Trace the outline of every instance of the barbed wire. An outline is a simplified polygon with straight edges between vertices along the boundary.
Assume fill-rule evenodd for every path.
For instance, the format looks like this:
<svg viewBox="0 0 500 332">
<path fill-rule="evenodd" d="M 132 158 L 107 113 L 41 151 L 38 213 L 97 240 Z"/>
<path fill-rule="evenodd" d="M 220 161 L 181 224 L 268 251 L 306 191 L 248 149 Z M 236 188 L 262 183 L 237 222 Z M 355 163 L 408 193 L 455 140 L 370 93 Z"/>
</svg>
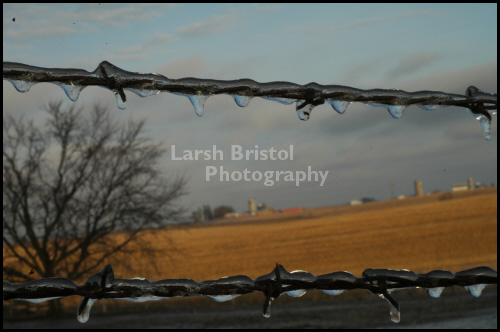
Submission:
<svg viewBox="0 0 500 332">
<path fill-rule="evenodd" d="M 283 294 L 296 297 L 302 296 L 306 291 L 316 289 L 335 296 L 347 290 L 364 289 L 378 295 L 389 302 L 391 320 L 398 323 L 400 319 L 400 306 L 390 291 L 420 287 L 426 288 L 430 296 L 438 298 L 445 287 L 462 286 L 477 298 L 487 284 L 497 284 L 497 271 L 487 267 L 479 267 L 455 273 L 444 270 L 435 270 L 425 274 L 418 274 L 409 270 L 366 269 L 360 278 L 344 271 L 317 276 L 305 271 L 287 271 L 278 263 L 272 272 L 254 280 L 247 276 L 240 275 L 199 282 L 189 279 L 169 279 L 152 282 L 144 278 L 115 279 L 111 265 L 107 265 L 99 272 L 93 275 L 81 286 L 66 278 L 45 278 L 17 284 L 3 280 L 3 301 L 20 300 L 37 303 L 73 295 L 83 296 L 77 311 L 77 319 L 83 323 L 88 321 L 92 304 L 101 299 L 121 299 L 136 302 L 142 302 L 175 297 L 206 296 L 220 302 L 230 300 L 238 296 L 254 292 L 262 292 L 265 296 L 263 315 L 270 318 L 270 302 Z M 473 86 L 466 88 L 465 96 L 435 91 L 424 91 L 410 92 L 392 89 L 380 89 L 362 90 L 346 86 L 311 83 L 304 85 L 286 82 L 259 83 L 250 79 L 228 81 L 192 78 L 170 79 L 162 75 L 128 72 L 104 60 L 93 72 L 77 69 L 44 68 L 11 62 L 3 62 L 3 77 L 12 83 L 19 92 L 26 92 L 36 83 L 48 82 L 60 85 L 71 100 L 76 101 L 84 87 L 96 85 L 109 89 L 115 94 L 118 106 L 123 110 L 126 106 L 126 96 L 124 90 L 129 90 L 142 97 L 154 95 L 164 91 L 188 97 L 193 105 L 197 115 L 202 116 L 204 103 L 209 96 L 220 94 L 231 95 L 239 107 L 246 107 L 254 96 L 290 105 L 295 102 L 297 114 L 301 120 L 308 120 L 313 108 L 326 102 L 332 106 L 338 113 L 343 114 L 350 103 L 360 102 L 373 106 L 384 106 L 394 118 L 400 118 L 408 105 L 416 105 L 425 110 L 435 110 L 442 106 L 456 106 L 466 108 L 481 124 L 485 138 L 490 139 L 491 111 L 497 109 L 497 95 L 484 92 Z"/>
<path fill-rule="evenodd" d="M 347 290 L 364 289 L 378 295 L 389 302 L 391 320 L 396 323 L 400 321 L 400 306 L 391 293 L 392 291 L 420 287 L 425 288 L 431 297 L 438 298 L 445 287 L 462 286 L 475 297 L 479 297 L 484 287 L 490 284 L 497 284 L 497 271 L 485 266 L 473 268 L 455 273 L 445 270 L 435 270 L 421 275 L 409 270 L 365 269 L 360 279 L 349 272 L 343 271 L 317 276 L 305 271 L 295 271 L 289 272 L 279 263 L 272 272 L 254 279 L 244 275 L 231 276 L 218 279 L 199 282 L 189 279 L 168 279 L 152 282 L 144 278 L 121 279 L 115 278 L 112 267 L 109 263 L 99 272 L 93 275 L 81 286 L 66 278 L 45 278 L 17 284 L 3 280 L 3 301 L 14 300 L 22 300 L 34 303 L 40 303 L 50 300 L 75 295 L 83 296 L 77 311 L 77 320 L 83 324 L 88 321 L 92 305 L 97 301 L 103 299 L 120 299 L 139 303 L 170 298 L 197 296 L 205 296 L 219 302 L 227 301 L 241 295 L 261 291 L 265 296 L 263 315 L 270 318 L 271 301 L 285 294 L 298 298 L 310 290 L 319 290 L 331 295 L 337 295 Z"/>
<path fill-rule="evenodd" d="M 164 91 L 188 97 L 193 105 L 197 115 L 202 116 L 204 103 L 209 96 L 220 94 L 230 94 L 241 108 L 248 105 L 252 97 L 260 97 L 289 105 L 296 102 L 296 110 L 300 120 L 308 120 L 313 108 L 326 102 L 342 115 L 350 102 L 360 102 L 373 106 L 386 108 L 394 118 L 400 118 L 408 105 L 416 105 L 425 110 L 435 110 L 442 106 L 455 106 L 467 108 L 472 115 L 480 120 L 486 140 L 490 139 L 491 114 L 487 110 L 497 110 L 497 95 L 484 92 L 472 85 L 466 89 L 465 96 L 437 91 L 426 91 L 408 92 L 396 89 L 375 89 L 365 90 L 339 85 L 322 85 L 315 83 L 303 85 L 282 81 L 262 83 L 249 79 L 242 79 L 229 81 L 192 78 L 170 79 L 159 74 L 135 73 L 124 70 L 104 60 L 93 72 L 80 69 L 42 68 L 14 62 L 3 62 L 3 78 L 11 82 L 19 92 L 27 92 L 33 84 L 47 82 L 60 85 L 71 100 L 76 101 L 81 91 L 88 86 L 99 86 L 109 89 L 115 94 L 118 107 L 124 110 L 127 100 L 124 90 L 129 90 L 142 97 L 152 96 Z"/>
</svg>

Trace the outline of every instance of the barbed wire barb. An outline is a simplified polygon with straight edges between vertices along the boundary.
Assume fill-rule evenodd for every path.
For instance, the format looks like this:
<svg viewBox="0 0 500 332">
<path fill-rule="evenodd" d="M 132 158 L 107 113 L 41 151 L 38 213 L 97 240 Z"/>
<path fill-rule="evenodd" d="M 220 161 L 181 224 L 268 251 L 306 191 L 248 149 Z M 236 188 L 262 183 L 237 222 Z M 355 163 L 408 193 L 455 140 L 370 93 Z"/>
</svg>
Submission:
<svg viewBox="0 0 500 332">
<path fill-rule="evenodd" d="M 281 81 L 265 83 L 260 83 L 250 79 L 242 79 L 229 81 L 192 78 L 171 79 L 159 74 L 134 73 L 122 69 L 106 61 L 102 61 L 93 72 L 80 69 L 42 68 L 14 62 L 3 62 L 3 79 L 11 82 L 19 92 L 26 92 L 36 83 L 49 82 L 59 85 L 72 101 L 76 101 L 81 91 L 88 86 L 100 86 L 114 92 L 119 109 L 125 109 L 127 99 L 124 90 L 129 90 L 142 97 L 155 95 L 161 92 L 168 92 L 189 98 L 197 115 L 202 116 L 205 101 L 210 95 L 227 94 L 232 96 L 238 106 L 245 107 L 249 104 L 251 98 L 258 97 L 289 105 L 295 102 L 297 115 L 302 120 L 308 120 L 314 107 L 328 102 L 338 113 L 343 114 L 350 103 L 360 102 L 377 107 L 385 107 L 394 118 L 400 118 L 407 106 L 416 105 L 425 110 L 435 110 L 443 106 L 456 106 L 466 108 L 481 124 L 486 140 L 491 139 L 490 128 L 492 118 L 490 112 L 497 109 L 497 95 L 485 92 L 473 86 L 468 87 L 464 95 L 453 94 L 436 91 L 426 91 L 408 92 L 397 89 L 375 89 L 365 90 L 339 85 L 321 85 L 314 82 L 304 85 Z"/>
<path fill-rule="evenodd" d="M 271 273 L 259 277 L 254 280 L 244 275 L 231 276 L 218 279 L 199 282 L 189 279 L 168 279 L 152 282 L 144 278 L 121 279 L 115 278 L 113 270 L 109 263 L 101 271 L 89 277 L 81 287 L 68 278 L 45 278 L 17 284 L 3 280 L 3 301 L 20 300 L 37 303 L 74 295 L 83 296 L 77 311 L 77 318 L 82 324 L 88 321 L 92 305 L 97 301 L 103 299 L 118 299 L 136 302 L 142 302 L 189 296 L 206 296 L 218 302 L 228 301 L 240 295 L 261 291 L 265 297 L 263 312 L 264 317 L 270 317 L 271 302 L 284 294 L 298 298 L 310 290 L 319 290 L 331 295 L 337 295 L 347 290 L 365 289 L 387 300 L 390 305 L 391 320 L 396 323 L 400 321 L 400 305 L 392 295 L 391 291 L 420 287 L 425 288 L 431 297 L 438 298 L 445 287 L 462 286 L 475 297 L 479 297 L 484 287 L 491 284 L 497 284 L 497 271 L 485 266 L 478 267 L 454 273 L 444 270 L 435 270 L 421 275 L 409 270 L 366 269 L 360 279 L 349 272 L 343 271 L 317 276 L 302 270 L 289 272 L 278 263 Z"/>
</svg>

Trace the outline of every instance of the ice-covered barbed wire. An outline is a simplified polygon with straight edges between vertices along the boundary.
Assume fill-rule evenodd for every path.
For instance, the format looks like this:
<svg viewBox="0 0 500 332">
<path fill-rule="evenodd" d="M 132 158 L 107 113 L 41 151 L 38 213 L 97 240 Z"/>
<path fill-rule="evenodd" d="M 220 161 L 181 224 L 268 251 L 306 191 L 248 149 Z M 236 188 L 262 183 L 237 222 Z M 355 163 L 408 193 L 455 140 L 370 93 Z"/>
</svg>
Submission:
<svg viewBox="0 0 500 332">
<path fill-rule="evenodd" d="M 350 103 L 359 102 L 378 107 L 385 107 L 394 118 L 400 118 L 407 106 L 416 105 L 425 110 L 435 110 L 442 106 L 453 106 L 464 107 L 480 122 L 485 138 L 490 141 L 491 114 L 496 114 L 497 104 L 497 95 L 484 92 L 473 86 L 468 87 L 464 96 L 436 91 L 426 91 L 408 92 L 396 89 L 380 89 L 362 90 L 346 86 L 311 83 L 304 85 L 281 81 L 265 83 L 259 83 L 250 79 L 242 79 L 229 81 L 191 78 L 171 79 L 158 74 L 137 73 L 126 71 L 104 60 L 93 72 L 77 69 L 44 68 L 11 62 L 3 62 L 3 78 L 11 82 L 19 92 L 27 92 L 35 83 L 48 82 L 61 86 L 71 101 L 76 101 L 80 93 L 85 87 L 95 85 L 109 89 L 115 94 L 119 109 L 126 108 L 126 99 L 125 90 L 129 90 L 142 97 L 154 95 L 164 91 L 188 97 L 193 105 L 197 115 L 202 116 L 204 104 L 209 96 L 219 94 L 227 94 L 233 97 L 238 106 L 246 107 L 254 96 L 289 105 L 295 102 L 298 116 L 301 120 L 308 120 L 313 108 L 326 102 L 332 106 L 338 113 L 343 114 Z"/>
<path fill-rule="evenodd" d="M 294 297 L 300 297 L 310 290 L 319 290 L 331 295 L 338 295 L 347 290 L 364 289 L 378 295 L 389 302 L 391 320 L 396 323 L 400 321 L 400 306 L 391 293 L 392 291 L 419 287 L 425 288 L 431 297 L 438 298 L 445 287 L 462 286 L 475 297 L 479 297 L 484 287 L 490 284 L 497 284 L 497 271 L 484 266 L 454 273 L 444 270 L 435 270 L 421 275 L 408 270 L 374 269 L 366 269 L 360 279 L 349 272 L 343 271 L 317 276 L 305 271 L 295 271 L 289 272 L 279 263 L 272 272 L 254 279 L 244 275 L 231 276 L 218 279 L 199 282 L 189 279 L 168 279 L 152 282 L 144 278 L 121 279 L 115 278 L 112 267 L 108 264 L 99 272 L 93 275 L 81 286 L 66 278 L 45 278 L 17 284 L 3 280 L 3 301 L 20 300 L 37 303 L 73 295 L 79 295 L 83 297 L 77 311 L 78 322 L 84 323 L 88 321 L 92 304 L 101 299 L 120 299 L 139 303 L 177 297 L 204 296 L 219 302 L 231 300 L 241 295 L 261 291 L 265 297 L 263 316 L 270 317 L 270 302 L 284 294 Z"/>
</svg>

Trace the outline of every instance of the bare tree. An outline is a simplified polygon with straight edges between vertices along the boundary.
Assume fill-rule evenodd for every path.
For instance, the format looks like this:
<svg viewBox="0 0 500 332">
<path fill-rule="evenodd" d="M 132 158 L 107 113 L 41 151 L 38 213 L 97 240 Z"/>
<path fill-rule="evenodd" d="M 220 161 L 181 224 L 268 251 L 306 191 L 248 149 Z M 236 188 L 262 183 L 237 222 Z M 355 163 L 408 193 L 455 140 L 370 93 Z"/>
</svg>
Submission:
<svg viewBox="0 0 500 332">
<path fill-rule="evenodd" d="M 67 110 L 61 110 L 61 103 L 51 103 L 46 107 L 49 117 L 45 127 L 39 128 L 31 122 L 6 115 L 3 120 L 3 225 L 4 261 L 3 276 L 11 281 L 25 281 L 30 279 L 30 268 L 36 277 L 65 277 L 75 280 L 94 272 L 112 257 L 137 247 L 137 241 L 144 253 L 155 250 L 150 241 L 141 238 L 141 230 L 158 227 L 181 216 L 183 209 L 176 204 L 176 200 L 183 195 L 186 182 L 183 176 L 167 181 L 158 169 L 157 164 L 164 151 L 160 144 L 142 136 L 144 121 L 136 122 L 131 120 L 123 126 L 110 119 L 109 112 L 101 106 L 95 106 L 89 118 L 82 117 L 81 111 L 72 107 Z M 120 236 L 109 235 L 120 231 Z"/>
</svg>

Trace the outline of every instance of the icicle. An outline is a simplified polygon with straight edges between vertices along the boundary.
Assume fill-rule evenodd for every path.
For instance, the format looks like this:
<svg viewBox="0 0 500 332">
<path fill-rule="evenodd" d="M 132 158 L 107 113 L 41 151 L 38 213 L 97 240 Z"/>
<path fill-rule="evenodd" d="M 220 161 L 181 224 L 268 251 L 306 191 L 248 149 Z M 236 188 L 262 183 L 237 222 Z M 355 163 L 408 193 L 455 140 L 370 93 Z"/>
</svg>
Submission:
<svg viewBox="0 0 500 332">
<path fill-rule="evenodd" d="M 394 306 L 394 304 L 382 294 L 379 294 L 380 297 L 386 300 L 390 305 L 390 313 L 391 321 L 395 323 L 399 323 L 400 321 L 400 310 Z"/>
<path fill-rule="evenodd" d="M 84 87 L 85 86 L 69 84 L 54 83 L 57 85 L 61 87 L 64 91 L 70 100 L 74 102 L 77 100 L 81 91 Z"/>
<path fill-rule="evenodd" d="M 231 95 L 235 101 L 237 105 L 241 107 L 247 107 L 252 97 L 248 96 L 236 95 Z"/>
<path fill-rule="evenodd" d="M 190 95 L 179 93 L 173 92 L 174 94 L 187 97 L 191 102 L 197 115 L 201 117 L 203 115 L 204 109 L 203 111 L 204 103 L 209 96 L 207 95 L 203 95 L 199 94 L 195 95 Z"/>
<path fill-rule="evenodd" d="M 346 113 L 345 112 L 346 110 L 348 105 L 351 103 L 347 101 L 343 101 L 326 99 L 325 101 L 331 105 L 334 109 L 336 111 L 340 114 Z"/>
<path fill-rule="evenodd" d="M 126 103 L 121 97 L 120 93 L 116 92 L 118 91 L 113 91 L 115 95 L 117 102 L 117 106 L 118 108 L 123 110 L 126 109 Z"/>
<path fill-rule="evenodd" d="M 486 140 L 489 141 L 491 140 L 491 123 L 489 119 L 486 116 L 482 115 L 481 116 L 479 120 L 481 125 L 482 131 L 483 129 L 483 134 Z"/>
<path fill-rule="evenodd" d="M 464 286 L 465 289 L 471 293 L 474 297 L 478 297 L 481 295 L 482 291 L 487 285 L 488 284 L 475 284 L 477 285 Z"/>
<path fill-rule="evenodd" d="M 269 299 L 267 306 L 265 309 L 264 313 L 263 314 L 264 317 L 269 318 L 271 317 L 270 309 L 271 307 L 271 299 Z"/>
<path fill-rule="evenodd" d="M 436 287 L 432 288 L 428 288 L 426 289 L 429 295 L 434 298 L 439 298 L 441 294 L 445 287 Z"/>
<path fill-rule="evenodd" d="M 400 118 L 402 115 L 407 106 L 403 105 L 392 105 L 388 107 L 388 109 L 391 115 L 395 118 Z"/>
<path fill-rule="evenodd" d="M 476 114 L 471 111 L 471 109 L 467 108 L 468 112 L 473 116 L 480 122 L 481 127 L 483 131 L 483 134 L 486 140 L 491 140 L 491 122 L 485 115 L 481 114 Z"/>
<path fill-rule="evenodd" d="M 227 295 L 205 295 L 208 297 L 216 301 L 217 302 L 222 302 L 229 301 L 241 295 L 242 294 L 229 294 Z"/>
<path fill-rule="evenodd" d="M 6 79 L 10 82 L 11 82 L 18 92 L 25 93 L 23 92 L 28 92 L 31 87 L 36 83 L 34 82 L 19 80 L 14 80 Z"/>
<path fill-rule="evenodd" d="M 300 120 L 306 121 L 309 120 L 312 110 L 315 106 L 316 105 L 308 104 L 304 106 L 305 101 L 303 100 L 298 100 L 296 106 L 297 114 Z"/>
<path fill-rule="evenodd" d="M 97 300 L 98 299 L 92 299 L 87 297 L 83 297 L 81 302 L 77 310 L 77 318 L 80 323 L 86 323 L 88 320 L 90 315 L 90 311 L 92 306 Z"/>
<path fill-rule="evenodd" d="M 378 107 L 385 107 L 389 112 L 393 118 L 399 119 L 402 115 L 407 106 L 405 105 L 390 105 L 375 103 L 368 103 L 369 106 Z"/>
<path fill-rule="evenodd" d="M 289 105 L 296 101 L 297 100 L 288 98 L 270 97 L 263 97 L 265 96 L 261 97 L 264 99 L 278 102 L 282 104 Z"/>
</svg>

